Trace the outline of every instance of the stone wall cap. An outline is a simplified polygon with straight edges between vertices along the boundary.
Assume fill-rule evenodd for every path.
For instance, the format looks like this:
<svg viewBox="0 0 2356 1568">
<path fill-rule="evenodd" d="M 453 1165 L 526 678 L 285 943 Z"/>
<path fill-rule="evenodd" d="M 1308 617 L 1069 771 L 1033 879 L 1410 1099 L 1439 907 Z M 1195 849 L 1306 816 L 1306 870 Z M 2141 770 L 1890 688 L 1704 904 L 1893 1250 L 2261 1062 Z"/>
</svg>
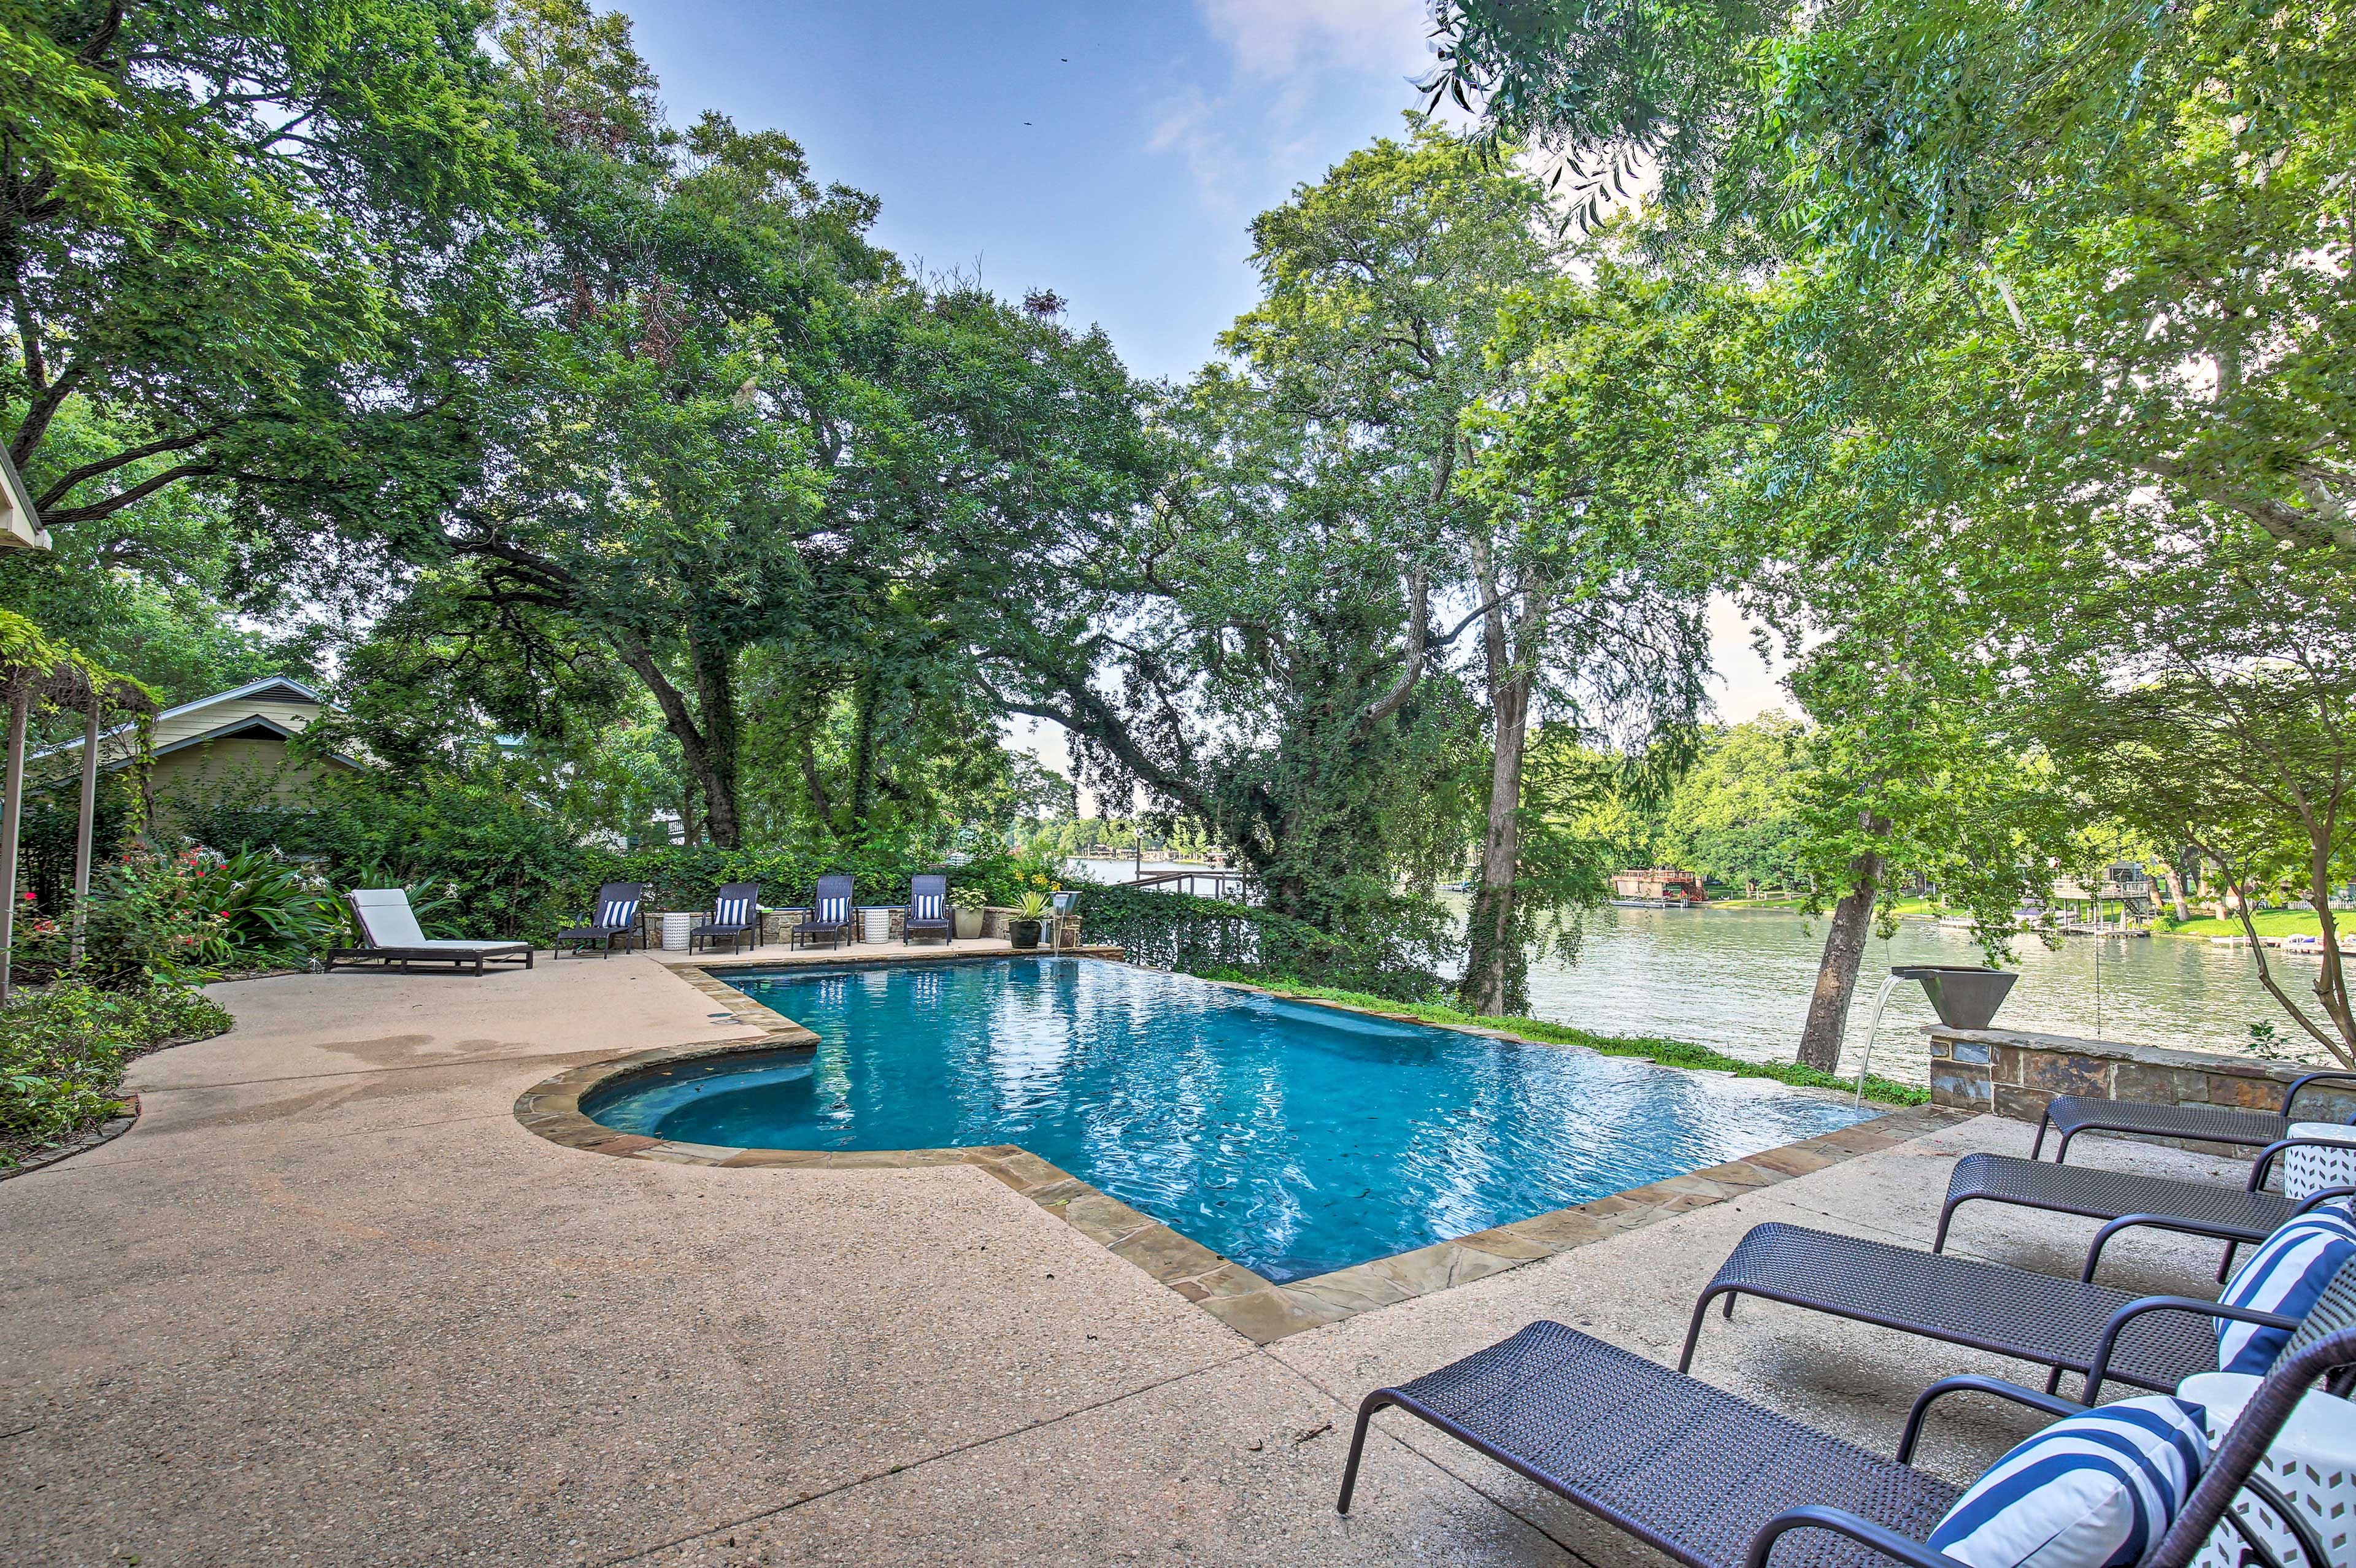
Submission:
<svg viewBox="0 0 2356 1568">
<path fill-rule="evenodd" d="M 2261 1078 L 2286 1083 L 2306 1073 L 2325 1069 L 2308 1063 L 2267 1061 L 2247 1057 L 2020 1030 L 1997 1029 L 1961 1029 L 1936 1023 L 1917 1026 L 1931 1040 L 1976 1043 L 2192 1070 L 2241 1077 Z"/>
</svg>

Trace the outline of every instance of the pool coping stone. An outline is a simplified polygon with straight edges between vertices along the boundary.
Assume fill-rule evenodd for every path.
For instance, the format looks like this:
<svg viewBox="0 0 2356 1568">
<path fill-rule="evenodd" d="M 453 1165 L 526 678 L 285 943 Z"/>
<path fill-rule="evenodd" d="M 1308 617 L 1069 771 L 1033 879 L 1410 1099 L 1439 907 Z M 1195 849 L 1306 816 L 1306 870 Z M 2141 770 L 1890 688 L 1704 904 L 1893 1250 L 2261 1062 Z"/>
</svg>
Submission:
<svg viewBox="0 0 2356 1568">
<path fill-rule="evenodd" d="M 1967 1113 L 1936 1106 L 1903 1107 L 1833 1132 L 1403 1253 L 1279 1285 L 1230 1260 L 1019 1146 L 847 1151 L 732 1147 L 665 1140 L 609 1128 L 581 1113 L 581 1100 L 612 1082 L 679 1063 L 816 1047 L 818 1035 L 702 970 L 679 965 L 670 972 L 723 1005 L 738 1022 L 762 1031 L 756 1038 L 641 1051 L 563 1071 L 529 1088 L 513 1104 L 521 1126 L 559 1146 L 614 1157 L 731 1169 L 892 1169 L 967 1165 L 980 1170 L 1258 1345 L 1510 1270 L 1927 1136 L 1971 1118 Z M 1455 1029 L 1538 1049 L 1573 1050 L 1483 1029 Z M 1347 1007 L 1288 997 L 1307 1005 Z M 1451 1026 L 1408 1019 L 1430 1029 Z"/>
</svg>

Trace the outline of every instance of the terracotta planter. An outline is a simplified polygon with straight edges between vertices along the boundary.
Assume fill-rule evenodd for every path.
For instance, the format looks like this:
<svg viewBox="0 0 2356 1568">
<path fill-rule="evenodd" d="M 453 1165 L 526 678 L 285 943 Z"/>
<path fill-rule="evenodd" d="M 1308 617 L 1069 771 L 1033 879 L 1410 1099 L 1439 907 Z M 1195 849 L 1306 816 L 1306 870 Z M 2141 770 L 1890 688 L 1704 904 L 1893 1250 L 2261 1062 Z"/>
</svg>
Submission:
<svg viewBox="0 0 2356 1568">
<path fill-rule="evenodd" d="M 1035 949 L 1039 943 L 1042 923 L 1035 920 L 1014 919 L 1009 922 L 1008 927 L 1010 943 L 1017 950 Z"/>
</svg>

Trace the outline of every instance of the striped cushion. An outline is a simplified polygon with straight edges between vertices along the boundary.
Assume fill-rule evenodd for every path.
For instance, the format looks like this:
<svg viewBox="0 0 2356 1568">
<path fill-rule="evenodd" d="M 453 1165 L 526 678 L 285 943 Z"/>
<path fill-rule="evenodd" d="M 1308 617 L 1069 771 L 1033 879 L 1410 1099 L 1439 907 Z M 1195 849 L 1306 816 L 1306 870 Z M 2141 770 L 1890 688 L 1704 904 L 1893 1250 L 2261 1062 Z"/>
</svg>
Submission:
<svg viewBox="0 0 2356 1568">
<path fill-rule="evenodd" d="M 849 901 L 847 898 L 838 896 L 819 900 L 817 908 L 817 923 L 836 924 L 847 922 L 849 910 Z"/>
<path fill-rule="evenodd" d="M 2249 1255 L 2219 1297 L 2226 1304 L 2303 1318 L 2340 1268 L 2356 1258 L 2356 1221 L 2329 1205 L 2286 1222 Z M 2220 1318 L 2217 1325 L 2220 1371 L 2265 1375 L 2288 1341 L 2291 1331 Z"/>
<path fill-rule="evenodd" d="M 943 898 L 937 894 L 927 893 L 916 896 L 913 901 L 911 912 L 915 918 L 921 920 L 939 920 L 942 916 Z"/>
<path fill-rule="evenodd" d="M 622 901 L 606 901 L 600 905 L 594 924 L 601 927 L 624 928 L 634 925 L 637 921 L 639 903 L 637 900 Z"/>
<path fill-rule="evenodd" d="M 2188 1499 L 2208 1457 L 2203 1413 L 2199 1405 L 2169 1394 L 2126 1400 L 2062 1420 L 2013 1448 L 1963 1495 L 1929 1537 L 1929 1546 L 1976 1568 L 2133 1568 L 2157 1545 Z"/>
<path fill-rule="evenodd" d="M 714 924 L 723 926 L 742 926 L 749 923 L 752 899 L 744 897 L 717 899 L 715 905 Z"/>
</svg>

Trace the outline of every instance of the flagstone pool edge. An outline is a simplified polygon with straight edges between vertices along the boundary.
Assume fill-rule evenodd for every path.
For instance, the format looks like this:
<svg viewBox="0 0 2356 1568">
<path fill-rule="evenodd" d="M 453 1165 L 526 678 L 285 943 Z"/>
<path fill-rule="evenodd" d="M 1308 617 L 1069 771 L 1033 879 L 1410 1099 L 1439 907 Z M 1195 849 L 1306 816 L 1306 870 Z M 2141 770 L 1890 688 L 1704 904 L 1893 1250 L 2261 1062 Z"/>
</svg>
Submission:
<svg viewBox="0 0 2356 1568">
<path fill-rule="evenodd" d="M 1966 1113 L 1930 1106 L 1904 1108 L 1782 1147 L 1394 1255 L 1279 1285 L 1204 1246 L 1017 1145 L 862 1151 L 785 1150 L 693 1144 L 620 1132 L 582 1114 L 581 1100 L 610 1082 L 674 1062 L 814 1047 L 819 1037 L 704 971 L 682 966 L 672 973 L 724 1005 L 736 1020 L 762 1030 L 760 1038 L 642 1051 L 566 1070 L 528 1089 L 514 1104 L 515 1119 L 529 1131 L 562 1146 L 609 1157 L 727 1168 L 875 1169 L 966 1165 L 976 1167 L 1250 1339 L 1264 1343 L 1505 1271 L 1890 1147 L 1970 1118 Z"/>
</svg>

